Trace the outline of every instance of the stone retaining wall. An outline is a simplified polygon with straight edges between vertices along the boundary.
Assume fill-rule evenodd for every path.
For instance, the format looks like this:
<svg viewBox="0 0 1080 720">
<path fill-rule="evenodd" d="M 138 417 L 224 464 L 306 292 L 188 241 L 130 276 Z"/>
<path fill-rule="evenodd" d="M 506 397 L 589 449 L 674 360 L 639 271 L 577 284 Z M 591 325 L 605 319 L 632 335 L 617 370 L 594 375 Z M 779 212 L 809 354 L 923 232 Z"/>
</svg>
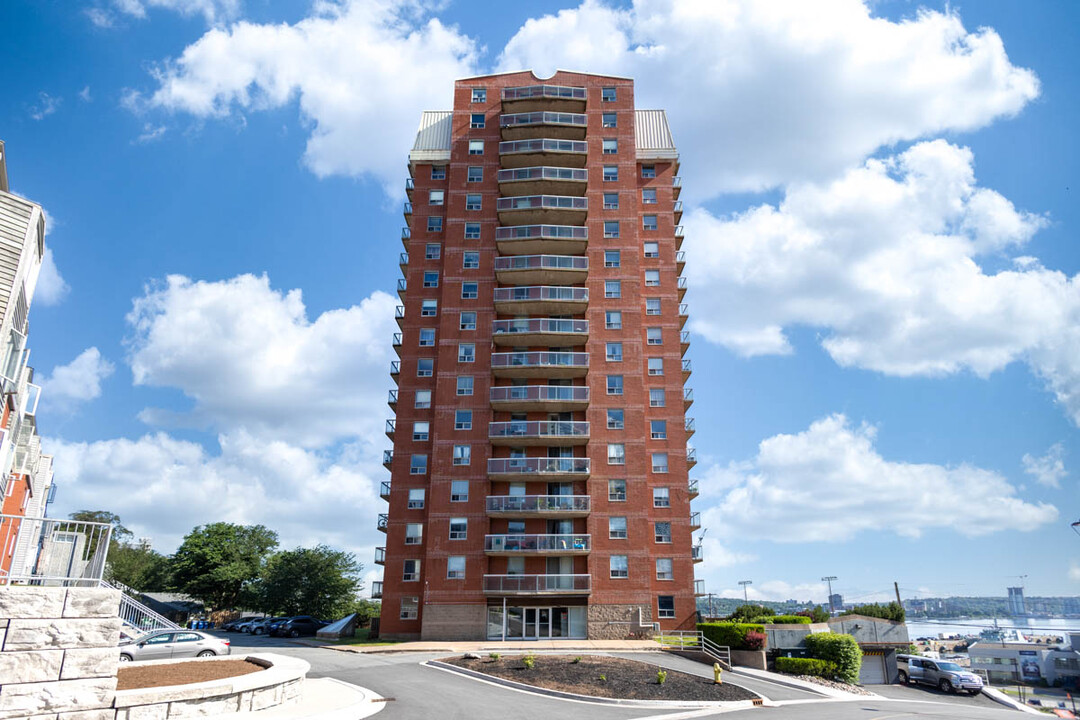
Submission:
<svg viewBox="0 0 1080 720">
<path fill-rule="evenodd" d="M 113 720 L 120 625 L 119 615 L 120 591 L 111 589 L 21 586 L 0 586 L 0 720 Z"/>
<path fill-rule="evenodd" d="M 587 614 L 587 639 L 626 639 L 633 634 L 638 637 L 652 637 L 652 611 L 650 605 L 626 604 L 589 604 Z M 639 612 L 643 626 L 638 626 Z"/>
</svg>

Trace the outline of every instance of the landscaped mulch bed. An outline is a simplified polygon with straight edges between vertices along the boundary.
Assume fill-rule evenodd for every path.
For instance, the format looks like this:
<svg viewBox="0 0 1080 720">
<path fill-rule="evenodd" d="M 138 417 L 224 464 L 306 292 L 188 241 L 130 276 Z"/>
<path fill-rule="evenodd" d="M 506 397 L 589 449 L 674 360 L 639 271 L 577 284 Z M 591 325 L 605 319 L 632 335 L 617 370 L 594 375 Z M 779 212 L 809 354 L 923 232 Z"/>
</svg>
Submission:
<svg viewBox="0 0 1080 720">
<path fill-rule="evenodd" d="M 613 657 L 588 655 L 573 663 L 577 656 L 561 655 L 535 655 L 535 667 L 527 670 L 522 662 L 523 656 L 502 656 L 498 661 L 488 657 L 477 659 L 465 659 L 461 657 L 443 658 L 442 662 L 475 671 L 551 690 L 598 697 L 647 700 L 690 701 L 730 701 L 755 699 L 756 695 L 738 686 L 727 684 L 716 685 L 709 679 L 668 669 L 666 683 L 659 685 L 657 675 L 658 667 L 650 664 Z"/>
<path fill-rule="evenodd" d="M 118 681 L 117 690 L 125 690 L 190 684 L 244 675 L 265 670 L 263 666 L 242 658 L 218 661 L 190 661 L 156 665 L 122 664 L 118 670 Z"/>
</svg>

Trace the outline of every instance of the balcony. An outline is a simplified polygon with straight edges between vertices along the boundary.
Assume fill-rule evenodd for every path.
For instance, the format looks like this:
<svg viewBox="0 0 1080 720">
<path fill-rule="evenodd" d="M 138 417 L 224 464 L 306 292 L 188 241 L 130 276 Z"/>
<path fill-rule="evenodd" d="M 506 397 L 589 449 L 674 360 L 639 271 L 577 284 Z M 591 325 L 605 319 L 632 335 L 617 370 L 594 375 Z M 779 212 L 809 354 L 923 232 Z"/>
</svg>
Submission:
<svg viewBox="0 0 1080 720">
<path fill-rule="evenodd" d="M 587 534 L 497 534 L 485 536 L 485 553 L 490 556 L 535 555 L 544 554 L 573 555 L 585 555 L 591 551 L 591 536 Z"/>
<path fill-rule="evenodd" d="M 519 517 L 562 518 L 585 517 L 590 514 L 590 495 L 511 495 L 509 496 L 487 496 L 487 514 L 491 517 Z"/>
<path fill-rule="evenodd" d="M 588 199 L 580 196 L 538 195 L 523 195 L 497 199 L 497 210 L 500 223 L 509 226 L 534 224 L 571 225 L 580 225 L 585 222 L 588 210 Z"/>
<path fill-rule="evenodd" d="M 689 348 L 690 344 L 690 331 L 680 331 L 680 338 L 681 354 L 685 355 Z"/>
<path fill-rule="evenodd" d="M 582 87 L 574 87 L 550 85 L 535 85 L 502 89 L 501 95 L 502 109 L 507 112 L 553 111 L 576 112 L 584 112 L 586 105 L 586 89 Z"/>
<path fill-rule="evenodd" d="M 541 457 L 539 458 L 488 458 L 487 474 L 491 480 L 521 480 L 538 479 L 569 480 L 588 479 L 590 472 L 590 458 L 551 458 Z"/>
<path fill-rule="evenodd" d="M 678 311 L 678 315 L 680 327 L 680 330 L 683 329 L 689 317 L 688 312 L 688 304 L 683 303 L 679 304 Z"/>
<path fill-rule="evenodd" d="M 383 450 L 383 456 L 382 463 L 388 470 L 393 462 L 393 450 Z"/>
<path fill-rule="evenodd" d="M 692 512 L 690 516 L 690 526 L 692 530 L 701 529 L 701 523 L 700 512 Z"/>
<path fill-rule="evenodd" d="M 584 284 L 587 278 L 589 265 L 588 258 L 584 256 L 544 255 L 517 255 L 496 257 L 494 265 L 496 276 L 499 283 L 509 285 L 567 285 Z"/>
<path fill-rule="evenodd" d="M 674 221 L 677 226 L 681 221 L 683 213 L 683 207 L 681 201 L 676 201 L 673 207 Z"/>
<path fill-rule="evenodd" d="M 695 478 L 688 481 L 688 494 L 691 499 L 696 498 L 699 494 L 699 488 L 698 479 Z"/>
<path fill-rule="evenodd" d="M 383 581 L 373 581 L 371 589 L 371 599 L 381 599 L 383 595 Z"/>
<path fill-rule="evenodd" d="M 504 196 L 532 195 L 543 194 L 584 196 L 587 186 L 587 177 L 588 173 L 587 169 L 566 168 L 550 166 L 533 166 L 498 170 L 497 177 L 500 193 Z"/>
<path fill-rule="evenodd" d="M 414 178 L 410 177 L 406 179 L 405 186 L 406 193 L 409 201 L 412 201 L 413 197 L 414 185 Z"/>
<path fill-rule="evenodd" d="M 493 409 L 501 411 L 521 411 L 566 412 L 586 410 L 589 403 L 589 388 L 585 386 L 567 386 L 529 385 L 527 386 L 499 386 L 490 388 L 490 401 Z"/>
<path fill-rule="evenodd" d="M 676 251 L 676 256 L 677 274 L 681 276 L 684 271 L 686 262 L 686 255 L 685 251 Z"/>
<path fill-rule="evenodd" d="M 499 143 L 500 163 L 502 168 L 514 168 L 549 165 L 556 167 L 582 168 L 586 165 L 588 148 L 585 141 L 543 138 L 537 139 L 508 141 Z"/>
<path fill-rule="evenodd" d="M 677 278 L 677 289 L 680 303 L 684 300 L 686 293 L 688 289 L 688 278 L 681 276 Z"/>
<path fill-rule="evenodd" d="M 396 361 L 391 361 L 390 368 L 390 374 L 392 378 L 396 381 L 400 373 L 400 361 L 394 360 Z"/>
<path fill-rule="evenodd" d="M 395 320 L 399 327 L 399 329 L 403 327 L 404 319 L 404 305 L 399 305 L 395 307 Z"/>
<path fill-rule="evenodd" d="M 698 597 L 707 595 L 704 588 L 704 579 L 696 579 L 694 582 L 694 595 Z"/>
<path fill-rule="evenodd" d="M 588 228 L 584 226 L 568 225 L 519 225 L 496 227 L 496 243 L 499 253 L 505 255 L 522 255 L 551 254 L 572 255 L 585 253 L 588 245 Z"/>
<path fill-rule="evenodd" d="M 390 496 L 391 490 L 391 481 L 382 481 L 380 484 L 380 497 L 388 501 Z"/>
<path fill-rule="evenodd" d="M 406 278 L 399 278 L 397 281 L 397 291 L 399 298 L 404 299 L 403 297 L 407 290 L 407 282 Z"/>
<path fill-rule="evenodd" d="M 402 333 L 398 332 L 393 334 L 392 339 L 392 346 L 399 356 L 400 358 L 400 351 L 402 344 Z"/>
<path fill-rule="evenodd" d="M 588 288 L 578 287 L 550 286 L 520 286 L 508 288 L 495 288 L 494 293 L 494 303 L 496 312 L 503 314 L 518 315 L 582 315 L 586 312 L 589 300 Z"/>
<path fill-rule="evenodd" d="M 388 391 L 388 398 L 387 403 L 390 408 L 396 412 L 396 410 L 398 399 L 398 391 L 392 389 Z"/>
<path fill-rule="evenodd" d="M 403 209 L 403 214 L 404 218 L 407 223 L 411 221 L 412 216 L 413 212 L 413 206 L 411 202 L 405 202 Z"/>
<path fill-rule="evenodd" d="M 681 250 L 683 242 L 685 236 L 683 226 L 680 225 L 675 227 L 674 231 L 676 250 Z"/>
<path fill-rule="evenodd" d="M 582 421 L 509 421 L 509 422 L 489 422 L 489 439 L 492 445 L 506 445 L 518 447 L 531 446 L 574 446 L 587 444 L 590 434 L 589 422 Z"/>
<path fill-rule="evenodd" d="M 494 344 L 504 346 L 530 346 L 539 345 L 547 347 L 560 347 L 584 345 L 588 341 L 589 325 L 587 320 L 573 319 L 529 318 L 527 319 L 499 320 L 494 321 L 492 330 Z"/>
<path fill-rule="evenodd" d="M 375 558 L 374 560 L 375 564 L 385 565 L 385 561 L 386 547 L 375 547 Z"/>
<path fill-rule="evenodd" d="M 672 178 L 673 199 L 678 200 L 681 193 L 681 177 L 676 176 Z"/>
<path fill-rule="evenodd" d="M 694 401 L 692 388 L 684 388 L 683 391 L 684 411 L 690 408 Z"/>
<path fill-rule="evenodd" d="M 696 453 L 696 449 L 688 446 L 686 453 L 686 458 L 688 469 L 696 466 L 697 462 Z"/>
<path fill-rule="evenodd" d="M 692 548 L 692 563 L 699 563 L 703 561 L 703 546 L 699 545 L 693 545 Z"/>
<path fill-rule="evenodd" d="M 383 532 L 387 532 L 388 524 L 388 514 L 384 513 L 380 513 L 377 517 L 377 530 Z"/>
<path fill-rule="evenodd" d="M 409 256 L 408 252 L 400 252 L 399 255 L 399 266 L 404 274 L 408 265 L 409 261 Z"/>
<path fill-rule="evenodd" d="M 692 373 L 692 365 L 691 360 L 687 359 L 682 359 L 682 373 L 684 382 L 689 379 L 689 378 Z"/>
<path fill-rule="evenodd" d="M 689 437 L 696 433 L 695 419 L 691 417 L 684 417 L 684 428 L 688 438 Z"/>
<path fill-rule="evenodd" d="M 524 112 L 503 114 L 500 116 L 501 140 L 540 139 L 546 138 L 557 139 L 584 140 L 586 136 L 587 116 L 581 113 L 553 112 L 545 111 Z"/>
<path fill-rule="evenodd" d="M 483 589 L 485 594 L 492 595 L 588 595 L 591 591 L 591 576 L 587 574 L 552 574 L 550 575 L 484 575 Z"/>
<path fill-rule="evenodd" d="M 491 354 L 491 366 L 494 377 L 517 378 L 573 378 L 586 376 L 589 366 L 589 353 L 573 352 L 528 351 L 526 352 L 504 352 Z"/>
<path fill-rule="evenodd" d="M 395 427 L 396 421 L 392 419 L 386 420 L 385 433 L 389 439 L 393 440 L 395 433 Z"/>
</svg>

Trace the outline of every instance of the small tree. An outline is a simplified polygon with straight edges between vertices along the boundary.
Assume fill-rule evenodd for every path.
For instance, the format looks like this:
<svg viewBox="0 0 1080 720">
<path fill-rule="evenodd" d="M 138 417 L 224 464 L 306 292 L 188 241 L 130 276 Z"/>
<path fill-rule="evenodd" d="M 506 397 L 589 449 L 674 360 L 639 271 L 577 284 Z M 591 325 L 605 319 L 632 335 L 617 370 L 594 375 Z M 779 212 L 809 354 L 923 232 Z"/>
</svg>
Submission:
<svg viewBox="0 0 1080 720">
<path fill-rule="evenodd" d="M 805 646 L 813 657 L 835 663 L 837 667 L 837 676 L 841 681 L 851 684 L 858 683 L 862 658 L 862 653 L 855 638 L 850 635 L 828 632 L 810 634 L 805 639 Z"/>
<path fill-rule="evenodd" d="M 323 544 L 312 548 L 303 548 L 275 553 L 267 563 L 260 584 L 261 605 L 266 611 L 288 615 L 307 614 L 326 619 L 338 618 L 353 610 L 361 584 L 359 577 L 363 567 L 351 553 L 335 550 Z"/>
</svg>

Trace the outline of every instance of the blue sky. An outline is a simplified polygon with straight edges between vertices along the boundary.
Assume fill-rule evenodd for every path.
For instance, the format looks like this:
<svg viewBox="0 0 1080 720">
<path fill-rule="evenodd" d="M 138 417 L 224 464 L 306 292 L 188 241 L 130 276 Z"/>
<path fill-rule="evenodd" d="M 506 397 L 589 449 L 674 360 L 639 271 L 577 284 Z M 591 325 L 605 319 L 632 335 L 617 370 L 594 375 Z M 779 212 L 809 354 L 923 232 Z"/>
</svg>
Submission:
<svg viewBox="0 0 1080 720">
<path fill-rule="evenodd" d="M 56 268 L 32 309 L 32 360 L 46 386 L 39 422 L 58 463 L 56 514 L 89 507 L 112 510 L 167 552 L 192 525 L 221 519 L 267 523 L 290 545 L 323 541 L 355 550 L 366 564 L 381 536 L 374 531 L 387 388 L 405 163 L 420 110 L 447 108 L 453 78 L 507 69 L 563 67 L 635 76 L 639 107 L 665 107 L 682 154 L 696 421 L 707 561 L 697 569 L 713 592 L 740 594 L 737 580 L 752 579 L 761 598 L 823 598 L 821 575 L 834 575 L 848 598 L 884 599 L 896 579 L 905 594 L 999 594 L 1022 573 L 1030 594 L 1076 594 L 1080 588 L 1080 541 L 1067 526 L 1080 516 L 1075 468 L 1080 452 L 1080 298 L 1075 128 L 1078 9 L 1070 2 L 874 3 L 834 0 L 805 15 L 800 3 L 668 3 L 502 4 L 494 16 L 486 3 L 311 3 L 256 0 L 97 0 L 80 3 L 12 1 L 0 7 L 0 25 L 18 29 L 0 48 L 5 77 L 0 120 L 13 190 L 45 205 Z"/>
</svg>

